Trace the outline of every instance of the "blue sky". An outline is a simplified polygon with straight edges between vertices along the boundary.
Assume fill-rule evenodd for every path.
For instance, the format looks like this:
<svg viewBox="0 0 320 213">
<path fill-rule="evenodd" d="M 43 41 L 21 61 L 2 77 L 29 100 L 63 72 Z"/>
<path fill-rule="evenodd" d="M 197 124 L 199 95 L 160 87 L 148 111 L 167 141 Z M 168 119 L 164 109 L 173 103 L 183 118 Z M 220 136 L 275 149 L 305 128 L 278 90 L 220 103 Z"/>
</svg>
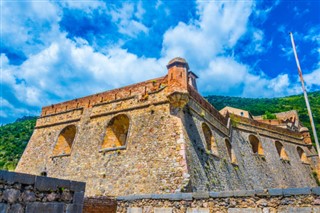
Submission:
<svg viewBox="0 0 320 213">
<path fill-rule="evenodd" d="M 302 93 L 288 32 L 293 32 L 308 91 L 320 90 L 320 0 L 307 1 L 221 1 L 201 0 L 197 1 L 171 0 L 142 0 L 120 1 L 116 0 L 56 1 L 43 0 L 31 1 L 1 1 L 1 65 L 0 124 L 11 122 L 24 115 L 39 115 L 42 106 L 48 105 L 76 98 L 165 75 L 167 71 L 165 66 L 170 59 L 178 56 L 186 58 L 192 71 L 199 75 L 198 86 L 201 94 L 225 95 L 247 97 L 276 97 Z"/>
</svg>

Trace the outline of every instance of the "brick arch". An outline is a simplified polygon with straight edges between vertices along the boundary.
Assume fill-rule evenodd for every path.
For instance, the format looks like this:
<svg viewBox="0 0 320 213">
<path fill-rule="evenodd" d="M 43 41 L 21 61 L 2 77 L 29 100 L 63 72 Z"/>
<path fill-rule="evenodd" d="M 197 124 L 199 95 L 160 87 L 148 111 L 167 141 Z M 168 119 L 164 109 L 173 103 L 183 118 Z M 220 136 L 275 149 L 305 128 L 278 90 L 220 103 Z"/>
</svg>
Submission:
<svg viewBox="0 0 320 213">
<path fill-rule="evenodd" d="M 237 164 L 237 160 L 235 155 L 234 150 L 232 147 L 231 143 L 230 143 L 229 139 L 226 138 L 225 141 L 226 146 L 227 150 L 227 153 L 230 159 L 231 163 L 236 164 Z"/>
<path fill-rule="evenodd" d="M 66 155 L 70 154 L 74 139 L 75 139 L 76 132 L 77 130 L 75 125 L 69 125 L 62 129 L 62 130 L 59 135 L 55 146 L 53 152 L 53 156 Z"/>
<path fill-rule="evenodd" d="M 310 163 L 309 159 L 308 159 L 306 154 L 304 150 L 300 147 L 298 145 L 297 150 L 297 151 L 299 155 L 300 160 L 304 163 L 308 163 L 309 164 Z"/>
<path fill-rule="evenodd" d="M 101 146 L 102 149 L 113 148 L 125 146 L 127 141 L 128 131 L 129 133 L 130 120 L 128 116 L 124 114 L 120 114 L 112 118 L 109 122 L 106 128 L 105 136 Z"/>
<path fill-rule="evenodd" d="M 284 148 L 282 143 L 278 141 L 275 141 L 275 144 L 279 157 L 284 160 L 289 160 L 287 153 Z"/>
<path fill-rule="evenodd" d="M 218 156 L 218 149 L 217 144 L 210 128 L 206 123 L 202 123 L 202 129 L 204 136 L 206 144 L 206 149 L 211 151 L 214 154 Z"/>
<path fill-rule="evenodd" d="M 249 139 L 250 144 L 252 148 L 253 153 L 261 155 L 264 155 L 264 153 L 261 142 L 260 141 L 255 135 L 249 135 L 248 139 Z"/>
</svg>

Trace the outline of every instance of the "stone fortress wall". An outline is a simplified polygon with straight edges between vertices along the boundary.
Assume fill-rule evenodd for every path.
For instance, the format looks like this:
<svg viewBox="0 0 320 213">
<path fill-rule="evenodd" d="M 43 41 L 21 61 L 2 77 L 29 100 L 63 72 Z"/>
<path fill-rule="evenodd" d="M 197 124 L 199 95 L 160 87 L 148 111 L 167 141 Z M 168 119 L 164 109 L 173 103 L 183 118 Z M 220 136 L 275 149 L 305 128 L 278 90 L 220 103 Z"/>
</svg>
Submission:
<svg viewBox="0 0 320 213">
<path fill-rule="evenodd" d="M 177 58 L 170 61 L 168 65 L 168 75 L 160 78 L 70 101 L 43 108 L 30 141 L 15 171 L 38 175 L 45 171 L 48 176 L 87 182 L 86 197 L 104 195 L 115 196 L 135 194 L 166 193 L 189 191 L 215 191 L 317 186 L 313 171 L 317 171 L 318 162 L 312 145 L 303 142 L 307 135 L 230 114 L 223 116 L 197 92 L 195 85 L 188 84 L 188 77 L 188 65 L 184 59 Z"/>
<path fill-rule="evenodd" d="M 0 170 L 0 212 L 3 213 L 81 213 L 83 208 L 84 200 L 85 183 L 58 179 L 40 176 L 11 172 Z"/>
</svg>

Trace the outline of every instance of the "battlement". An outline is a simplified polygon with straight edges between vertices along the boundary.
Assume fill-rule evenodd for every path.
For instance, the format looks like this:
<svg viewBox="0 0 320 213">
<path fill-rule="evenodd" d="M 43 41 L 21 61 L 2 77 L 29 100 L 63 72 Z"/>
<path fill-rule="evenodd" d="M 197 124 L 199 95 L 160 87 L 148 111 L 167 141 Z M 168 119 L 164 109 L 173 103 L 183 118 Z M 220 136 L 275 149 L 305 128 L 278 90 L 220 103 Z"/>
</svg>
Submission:
<svg viewBox="0 0 320 213">
<path fill-rule="evenodd" d="M 68 111 L 76 109 L 86 108 L 90 108 L 95 105 L 100 104 L 106 103 L 112 101 L 124 99 L 135 96 L 142 98 L 149 93 L 153 92 L 167 85 L 167 76 L 153 79 L 135 84 L 112 90 L 107 91 L 84 97 L 48 106 L 42 108 L 41 117 L 43 117 Z"/>
</svg>

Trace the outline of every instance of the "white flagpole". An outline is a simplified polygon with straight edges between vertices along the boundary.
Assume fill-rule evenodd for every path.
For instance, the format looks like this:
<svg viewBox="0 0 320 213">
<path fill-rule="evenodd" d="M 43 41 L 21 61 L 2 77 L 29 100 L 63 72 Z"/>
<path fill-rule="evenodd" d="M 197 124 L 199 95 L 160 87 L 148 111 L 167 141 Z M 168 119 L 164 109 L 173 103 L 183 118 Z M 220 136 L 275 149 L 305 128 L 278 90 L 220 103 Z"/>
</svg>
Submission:
<svg viewBox="0 0 320 213">
<path fill-rule="evenodd" d="M 300 64 L 298 58 L 297 52 L 296 51 L 296 47 L 294 41 L 293 35 L 290 31 L 290 34 L 293 50 L 295 57 L 296 62 L 299 74 L 300 79 L 302 86 L 303 91 L 306 104 L 310 121 L 312 128 L 313 133 L 319 158 L 320 158 L 320 148 L 319 144 L 316 130 L 313 119 L 312 113 L 308 99 L 307 93 L 305 88 L 304 81 L 302 74 L 301 67 L 300 69 Z"/>
</svg>

